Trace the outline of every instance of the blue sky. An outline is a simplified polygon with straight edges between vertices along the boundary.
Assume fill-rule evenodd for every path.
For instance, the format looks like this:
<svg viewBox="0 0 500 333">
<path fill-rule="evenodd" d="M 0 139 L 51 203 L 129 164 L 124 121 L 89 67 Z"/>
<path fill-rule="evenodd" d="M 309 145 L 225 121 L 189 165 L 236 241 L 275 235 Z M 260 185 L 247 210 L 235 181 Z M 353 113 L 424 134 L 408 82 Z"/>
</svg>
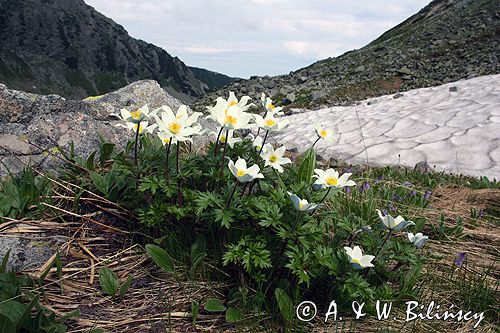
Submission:
<svg viewBox="0 0 500 333">
<path fill-rule="evenodd" d="M 317 60 L 340 55 L 347 51 L 362 47 L 389 29 L 412 15 L 428 4 L 429 0 L 249 0 L 85 0 L 85 2 L 123 26 L 131 36 L 157 45 L 183 60 L 187 65 L 205 68 L 232 76 L 247 78 L 252 75 L 273 75 L 284 74 L 309 65 Z"/>
</svg>

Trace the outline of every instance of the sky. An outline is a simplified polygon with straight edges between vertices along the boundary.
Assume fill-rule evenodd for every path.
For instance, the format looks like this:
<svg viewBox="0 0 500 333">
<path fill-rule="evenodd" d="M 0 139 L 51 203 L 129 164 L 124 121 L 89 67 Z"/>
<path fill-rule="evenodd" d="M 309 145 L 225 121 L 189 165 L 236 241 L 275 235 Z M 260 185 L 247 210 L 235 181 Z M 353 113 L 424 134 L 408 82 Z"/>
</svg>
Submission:
<svg viewBox="0 0 500 333">
<path fill-rule="evenodd" d="M 247 78 L 253 75 L 274 75 L 285 74 L 311 64 L 316 61 L 330 57 L 336 57 L 348 51 L 362 47 L 396 25 L 417 12 L 431 1 L 429 0 L 141 0 L 85 0 L 85 2 L 123 26 L 131 36 L 156 45 L 163 48 L 172 55 L 177 56 L 189 66 L 200 67 L 236 77 Z"/>
</svg>

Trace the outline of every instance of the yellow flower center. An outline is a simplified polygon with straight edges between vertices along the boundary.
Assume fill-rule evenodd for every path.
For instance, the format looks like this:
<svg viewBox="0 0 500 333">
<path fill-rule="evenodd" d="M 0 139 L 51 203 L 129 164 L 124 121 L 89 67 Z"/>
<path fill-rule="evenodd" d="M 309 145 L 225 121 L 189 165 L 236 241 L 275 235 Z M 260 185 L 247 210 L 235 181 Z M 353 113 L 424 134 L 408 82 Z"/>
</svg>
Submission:
<svg viewBox="0 0 500 333">
<path fill-rule="evenodd" d="M 139 110 L 135 111 L 130 112 L 131 116 L 135 119 L 140 119 L 141 115 L 141 111 Z"/>
<path fill-rule="evenodd" d="M 304 200 L 300 200 L 299 203 L 299 209 L 302 209 L 305 205 L 305 204 Z"/>
<path fill-rule="evenodd" d="M 361 263 L 359 259 L 355 258 L 351 258 L 351 262 L 353 263 L 360 264 Z"/>
<path fill-rule="evenodd" d="M 267 107 L 270 111 L 274 111 L 275 107 L 271 102 L 270 105 L 269 103 Z"/>
<path fill-rule="evenodd" d="M 226 137 L 223 135 L 221 135 L 219 141 L 223 143 L 226 141 Z"/>
<path fill-rule="evenodd" d="M 227 115 L 225 119 L 225 123 L 226 125 L 229 124 L 234 125 L 232 126 L 236 125 L 237 121 L 236 117 L 229 115 Z"/>
<path fill-rule="evenodd" d="M 329 133 L 325 130 L 323 129 L 319 131 L 319 135 L 323 138 L 325 138 L 328 134 Z"/>
<path fill-rule="evenodd" d="M 267 119 L 265 122 L 265 126 L 268 127 L 272 127 L 276 125 L 276 121 L 272 119 Z"/>
<path fill-rule="evenodd" d="M 170 138 L 165 138 L 167 139 L 163 139 L 163 142 L 167 144 L 170 142 Z"/>
<path fill-rule="evenodd" d="M 241 177 L 246 175 L 246 170 L 242 169 L 238 169 L 237 172 L 238 177 Z"/>
<path fill-rule="evenodd" d="M 228 108 L 238 104 L 236 101 L 232 101 L 228 103 Z"/>
<path fill-rule="evenodd" d="M 278 157 L 274 154 L 272 154 L 269 158 L 270 162 L 275 163 L 278 159 Z"/>
<path fill-rule="evenodd" d="M 261 145 L 257 145 L 255 146 L 256 150 L 259 150 L 263 147 Z"/>
<path fill-rule="evenodd" d="M 136 131 L 137 133 L 137 129 L 138 125 L 139 125 L 139 133 L 142 133 L 144 129 L 143 125 L 142 124 L 135 124 L 133 128 L 135 133 Z"/>
<path fill-rule="evenodd" d="M 169 124 L 169 131 L 174 134 L 178 134 L 179 133 L 181 129 L 181 125 L 180 124 L 176 122 L 173 122 Z"/>
<path fill-rule="evenodd" d="M 338 179 L 336 177 L 332 177 L 330 176 L 326 178 L 326 184 L 330 186 L 336 186 L 338 183 Z"/>
</svg>

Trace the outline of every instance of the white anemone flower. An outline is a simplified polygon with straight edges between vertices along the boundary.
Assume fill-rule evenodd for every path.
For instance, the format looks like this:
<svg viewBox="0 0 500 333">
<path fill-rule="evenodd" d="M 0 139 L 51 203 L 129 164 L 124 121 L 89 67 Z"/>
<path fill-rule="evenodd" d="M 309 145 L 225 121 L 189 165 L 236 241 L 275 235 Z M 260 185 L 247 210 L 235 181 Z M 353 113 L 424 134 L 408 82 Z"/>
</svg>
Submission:
<svg viewBox="0 0 500 333">
<path fill-rule="evenodd" d="M 316 169 L 313 171 L 317 174 L 312 177 L 318 178 L 317 179 L 314 184 L 317 187 L 328 188 L 332 187 L 341 188 L 348 186 L 353 186 L 357 184 L 353 181 L 348 179 L 353 173 L 346 173 L 340 176 L 338 172 L 333 169 L 324 170 L 320 169 Z"/>
<path fill-rule="evenodd" d="M 415 246 L 415 247 L 419 249 L 423 247 L 428 240 L 428 236 L 425 236 L 421 233 L 414 234 L 410 232 L 407 234 L 409 241 L 413 243 Z"/>
<path fill-rule="evenodd" d="M 263 93 L 262 92 L 261 98 L 261 102 L 266 111 L 267 112 L 273 115 L 280 115 L 284 114 L 282 111 L 283 108 L 282 107 L 278 107 L 274 105 L 272 99 L 269 97 L 265 97 L 267 96 Z"/>
<path fill-rule="evenodd" d="M 282 165 L 291 163 L 290 159 L 283 156 L 286 150 L 285 145 L 275 150 L 273 146 L 268 143 L 263 150 L 261 154 L 262 159 L 265 161 L 265 166 L 270 166 L 278 171 L 278 172 L 283 173 L 284 169 L 283 169 Z"/>
<path fill-rule="evenodd" d="M 114 126 L 119 127 L 127 128 L 134 133 L 137 133 L 138 126 L 139 128 L 139 134 L 148 133 L 153 133 L 153 131 L 157 128 L 157 124 L 148 125 L 148 120 L 144 120 L 139 123 L 128 122 L 128 121 L 124 124 L 117 124 Z"/>
<path fill-rule="evenodd" d="M 165 132 L 165 135 L 170 137 L 176 141 L 192 141 L 191 136 L 201 134 L 201 127 L 196 122 L 201 114 L 200 112 L 195 112 L 189 116 L 185 105 L 181 105 L 175 115 L 169 106 L 162 106 L 160 109 L 161 120 L 158 116 L 154 116 L 158 125 L 160 132 Z"/>
<path fill-rule="evenodd" d="M 262 152 L 265 152 L 266 146 L 263 147 L 263 138 L 259 136 L 255 137 L 251 134 L 249 136 L 252 141 L 252 146 L 259 152 L 262 148 Z"/>
<path fill-rule="evenodd" d="M 260 171 L 259 165 L 255 164 L 247 169 L 247 163 L 243 158 L 238 158 L 235 164 L 231 159 L 229 162 L 228 166 L 231 172 L 237 179 L 239 181 L 243 183 L 252 181 L 255 179 L 260 179 L 264 178 L 263 174 Z"/>
<path fill-rule="evenodd" d="M 177 142 L 177 140 L 172 136 L 170 132 L 160 131 L 157 134 L 157 135 L 160 139 L 163 145 L 166 145 L 170 143 L 172 144 L 176 144 Z"/>
<path fill-rule="evenodd" d="M 406 221 L 402 216 L 398 216 L 395 218 L 388 214 L 384 216 L 381 211 L 377 209 L 378 214 L 384 225 L 387 229 L 394 231 L 399 231 L 409 226 L 415 225 L 413 221 Z"/>
<path fill-rule="evenodd" d="M 315 204 L 313 203 L 309 203 L 306 199 L 302 199 L 297 196 L 297 195 L 290 192 L 287 192 L 292 202 L 295 209 L 299 211 L 304 211 L 308 212 L 316 209 L 317 208 L 321 207 L 322 205 Z"/>
<path fill-rule="evenodd" d="M 347 247 L 343 247 L 346 252 L 349 258 L 350 262 L 353 266 L 356 269 L 360 269 L 370 267 L 374 267 L 374 265 L 370 262 L 376 257 L 372 255 L 363 255 L 361 248 L 358 246 L 354 246 L 354 248 Z"/>
<path fill-rule="evenodd" d="M 120 114 L 118 115 L 114 114 L 112 115 L 116 116 L 122 120 L 132 123 L 137 124 L 146 120 L 157 112 L 155 111 L 150 112 L 149 108 L 147 104 L 145 104 L 145 105 L 138 109 L 134 111 L 130 111 L 124 108 L 120 110 Z"/>
<path fill-rule="evenodd" d="M 223 144 L 227 141 L 227 144 L 232 148 L 233 148 L 235 143 L 240 142 L 243 140 L 239 137 L 234 137 L 234 130 L 228 130 L 227 133 L 227 138 L 226 135 L 226 131 L 223 130 L 220 135 L 219 138 L 219 142 Z M 218 136 L 218 132 L 213 131 L 210 134 L 216 137 Z"/>
<path fill-rule="evenodd" d="M 249 123 L 253 116 L 245 111 L 254 104 L 247 104 L 250 99 L 248 96 L 244 96 L 238 101 L 233 92 L 230 92 L 227 100 L 221 97 L 216 99 L 216 105 L 212 107 L 207 107 L 210 113 L 207 119 L 212 119 L 218 123 L 226 129 L 239 129 L 250 128 Z"/>
<path fill-rule="evenodd" d="M 333 130 L 325 128 L 320 124 L 316 124 L 315 127 L 315 131 L 319 139 L 323 139 L 324 141 L 331 142 L 334 140 Z"/>
<path fill-rule="evenodd" d="M 265 118 L 259 115 L 254 115 L 255 122 L 256 122 L 259 127 L 269 131 L 279 131 L 286 127 L 288 124 L 287 120 L 279 119 L 275 118 L 272 114 L 268 113 L 268 114 Z"/>
</svg>

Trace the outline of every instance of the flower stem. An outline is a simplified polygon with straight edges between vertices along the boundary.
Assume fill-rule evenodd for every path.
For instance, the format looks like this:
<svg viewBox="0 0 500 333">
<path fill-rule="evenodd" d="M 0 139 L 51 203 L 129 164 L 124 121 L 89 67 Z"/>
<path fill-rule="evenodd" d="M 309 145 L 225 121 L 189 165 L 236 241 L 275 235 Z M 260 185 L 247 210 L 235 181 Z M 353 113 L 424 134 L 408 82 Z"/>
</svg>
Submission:
<svg viewBox="0 0 500 333">
<path fill-rule="evenodd" d="M 266 130 L 266 131 L 262 144 L 257 157 L 258 158 L 261 154 L 263 150 L 264 146 L 266 142 L 269 131 L 270 130 Z"/>
<path fill-rule="evenodd" d="M 181 180 L 179 176 L 180 171 L 179 164 L 180 147 L 180 143 L 178 140 L 176 150 L 176 173 L 178 178 L 177 181 L 178 188 L 177 191 L 177 200 L 178 206 L 182 206 L 182 199 L 181 184 Z"/>
<path fill-rule="evenodd" d="M 390 237 L 392 233 L 392 229 L 389 229 L 389 231 L 386 237 L 381 245 L 380 249 L 379 250 L 376 254 L 375 257 L 377 257 L 381 252 L 384 246 Z"/>
<path fill-rule="evenodd" d="M 170 139 L 168 144 L 166 148 L 165 168 L 165 177 L 168 178 L 169 174 L 169 158 L 171 147 L 171 140 L 173 139 Z"/>
<path fill-rule="evenodd" d="M 221 134 L 224 127 L 221 127 L 221 128 L 218 133 L 218 136 L 217 136 L 214 148 L 214 158 L 215 158 L 217 154 L 217 150 L 220 137 Z"/>
<path fill-rule="evenodd" d="M 330 192 L 331 188 L 332 187 L 329 187 L 326 193 L 320 202 L 321 203 L 323 203 L 326 198 Z"/>
<path fill-rule="evenodd" d="M 223 152 L 222 158 L 220 164 L 220 174 L 222 177 L 222 172 L 224 163 L 225 155 L 226 155 L 227 141 L 229 140 L 227 140 L 229 133 L 228 135 L 229 130 L 226 130 L 226 140 L 224 141 Z"/>
<path fill-rule="evenodd" d="M 266 112 L 264 114 L 263 118 L 265 119 L 267 115 L 268 112 L 266 108 Z M 259 135 L 261 127 L 260 129 L 260 127 L 258 128 L 257 137 Z"/>
<path fill-rule="evenodd" d="M 314 147 L 320 139 L 320 137 L 318 137 L 311 147 L 312 150 Z"/>
<path fill-rule="evenodd" d="M 138 142 L 140 131 L 140 121 L 137 125 L 136 136 L 135 134 L 134 152 L 134 165 L 137 166 L 138 162 Z"/>
<path fill-rule="evenodd" d="M 237 186 L 237 182 L 234 182 L 234 184 L 232 188 L 231 192 L 228 198 L 226 205 L 227 208 L 229 208 L 231 202 L 236 190 Z"/>
<path fill-rule="evenodd" d="M 286 186 L 281 178 L 281 177 L 277 171 L 276 169 L 272 168 L 277 178 L 280 185 L 284 188 L 286 188 Z"/>
</svg>

